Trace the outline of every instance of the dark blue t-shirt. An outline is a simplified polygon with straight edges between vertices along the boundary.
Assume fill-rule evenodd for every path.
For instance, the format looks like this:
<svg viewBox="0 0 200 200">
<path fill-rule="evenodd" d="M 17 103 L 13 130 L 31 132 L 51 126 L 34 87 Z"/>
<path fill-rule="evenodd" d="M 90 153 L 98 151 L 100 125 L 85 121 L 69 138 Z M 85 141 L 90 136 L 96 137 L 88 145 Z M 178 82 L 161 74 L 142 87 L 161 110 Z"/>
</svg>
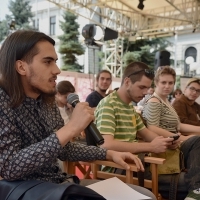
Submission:
<svg viewBox="0 0 200 200">
<path fill-rule="evenodd" d="M 94 91 L 88 95 L 86 99 L 86 102 L 88 102 L 90 107 L 97 107 L 98 104 L 104 97 L 96 91 Z"/>
</svg>

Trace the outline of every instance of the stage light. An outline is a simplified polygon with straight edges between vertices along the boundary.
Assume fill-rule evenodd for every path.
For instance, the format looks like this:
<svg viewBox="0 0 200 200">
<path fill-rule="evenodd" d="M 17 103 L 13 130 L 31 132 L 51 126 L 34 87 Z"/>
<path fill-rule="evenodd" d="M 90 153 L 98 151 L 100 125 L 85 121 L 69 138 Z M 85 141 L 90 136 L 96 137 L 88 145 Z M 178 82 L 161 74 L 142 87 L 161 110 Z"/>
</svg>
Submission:
<svg viewBox="0 0 200 200">
<path fill-rule="evenodd" d="M 115 39 L 118 37 L 118 32 L 106 27 L 105 29 L 95 24 L 88 24 L 84 26 L 82 30 L 82 35 L 85 39 L 85 43 L 88 45 L 102 45 L 104 40 L 105 41 Z"/>
<path fill-rule="evenodd" d="M 139 3 L 137 7 L 138 9 L 143 10 L 144 6 L 143 2 L 146 0 L 139 0 Z"/>
</svg>

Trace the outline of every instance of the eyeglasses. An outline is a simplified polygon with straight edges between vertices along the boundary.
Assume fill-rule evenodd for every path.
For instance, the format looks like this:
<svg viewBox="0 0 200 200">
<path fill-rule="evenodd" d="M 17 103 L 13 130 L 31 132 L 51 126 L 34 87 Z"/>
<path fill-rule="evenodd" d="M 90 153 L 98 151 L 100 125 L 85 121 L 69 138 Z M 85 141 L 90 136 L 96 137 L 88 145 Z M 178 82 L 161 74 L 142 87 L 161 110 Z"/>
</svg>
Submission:
<svg viewBox="0 0 200 200">
<path fill-rule="evenodd" d="M 200 90 L 198 89 L 193 88 L 195 87 L 187 87 L 191 90 L 189 91 L 196 92 L 198 94 L 200 94 Z"/>
<path fill-rule="evenodd" d="M 154 74 L 155 74 L 153 70 L 147 69 L 144 69 L 134 72 L 127 76 L 128 78 L 133 75 L 135 75 L 143 71 L 145 72 L 145 76 L 149 77 L 150 78 L 154 78 Z"/>
</svg>

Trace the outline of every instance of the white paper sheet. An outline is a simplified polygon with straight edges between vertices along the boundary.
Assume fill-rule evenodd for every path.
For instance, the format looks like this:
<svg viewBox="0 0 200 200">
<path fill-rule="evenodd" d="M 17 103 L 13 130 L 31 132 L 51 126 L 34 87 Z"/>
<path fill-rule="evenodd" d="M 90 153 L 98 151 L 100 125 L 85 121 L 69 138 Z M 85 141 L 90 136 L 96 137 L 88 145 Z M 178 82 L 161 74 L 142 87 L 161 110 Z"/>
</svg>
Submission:
<svg viewBox="0 0 200 200">
<path fill-rule="evenodd" d="M 101 195 L 108 200 L 138 200 L 151 199 L 151 198 L 138 192 L 133 189 L 116 177 L 112 177 L 114 178 L 107 179 L 87 186 L 89 188 L 95 191 Z"/>
</svg>

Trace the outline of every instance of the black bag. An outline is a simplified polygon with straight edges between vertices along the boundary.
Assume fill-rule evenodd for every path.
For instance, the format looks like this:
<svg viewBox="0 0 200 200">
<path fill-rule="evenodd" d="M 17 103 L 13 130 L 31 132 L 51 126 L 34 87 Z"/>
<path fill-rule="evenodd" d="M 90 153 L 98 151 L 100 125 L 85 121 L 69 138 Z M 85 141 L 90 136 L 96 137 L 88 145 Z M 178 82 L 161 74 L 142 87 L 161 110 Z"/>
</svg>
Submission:
<svg viewBox="0 0 200 200">
<path fill-rule="evenodd" d="M 62 184 L 58 184 L 36 180 L 22 181 L 9 181 L 1 180 L 0 183 L 0 199 L 3 200 L 94 200 L 92 199 L 100 200 L 104 200 L 106 199 L 91 189 L 77 184 L 67 182 Z"/>
</svg>

